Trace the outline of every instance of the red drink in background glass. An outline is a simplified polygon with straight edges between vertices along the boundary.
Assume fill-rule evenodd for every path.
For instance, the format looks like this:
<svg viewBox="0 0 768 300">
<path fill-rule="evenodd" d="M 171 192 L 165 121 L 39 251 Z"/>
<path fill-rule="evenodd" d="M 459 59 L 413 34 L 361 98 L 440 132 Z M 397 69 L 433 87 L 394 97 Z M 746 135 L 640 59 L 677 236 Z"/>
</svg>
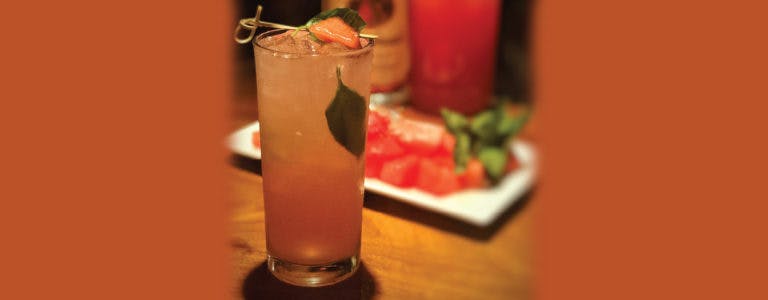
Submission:
<svg viewBox="0 0 768 300">
<path fill-rule="evenodd" d="M 416 109 L 431 113 L 439 113 L 440 108 L 444 107 L 467 114 L 471 114 L 481 111 L 489 106 L 492 96 L 499 16 L 500 0 L 459 0 L 455 1 L 435 0 L 412 0 L 409 7 L 412 66 L 410 78 L 411 102 Z"/>
</svg>

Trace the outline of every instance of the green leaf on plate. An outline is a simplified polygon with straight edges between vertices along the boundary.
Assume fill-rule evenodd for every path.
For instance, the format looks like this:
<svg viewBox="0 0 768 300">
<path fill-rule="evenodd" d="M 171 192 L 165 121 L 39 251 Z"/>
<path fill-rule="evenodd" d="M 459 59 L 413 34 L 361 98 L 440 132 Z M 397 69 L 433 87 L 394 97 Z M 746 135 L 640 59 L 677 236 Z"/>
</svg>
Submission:
<svg viewBox="0 0 768 300">
<path fill-rule="evenodd" d="M 499 180 L 504 174 L 507 162 L 507 152 L 503 148 L 497 147 L 485 147 L 480 150 L 478 154 L 478 158 L 484 166 L 486 171 L 491 178 L 495 182 Z"/>
<path fill-rule="evenodd" d="M 470 124 L 470 130 L 478 139 L 479 145 L 491 145 L 495 144 L 496 138 L 496 130 L 497 118 L 498 116 L 496 112 L 492 110 L 486 110 L 474 116 Z"/>
<path fill-rule="evenodd" d="M 455 173 L 462 173 L 466 168 L 467 162 L 474 156 L 480 160 L 484 167 L 488 176 L 493 182 L 497 182 L 505 174 L 508 157 L 508 144 L 524 126 L 530 114 L 530 110 L 526 109 L 521 113 L 514 116 L 508 115 L 506 107 L 502 102 L 494 108 L 488 109 L 477 114 L 470 120 L 461 114 L 447 109 L 442 109 L 441 114 L 446 127 L 456 138 L 454 153 Z"/>
<path fill-rule="evenodd" d="M 512 117 L 505 114 L 499 122 L 497 126 L 496 131 L 499 136 L 502 140 L 506 140 L 511 137 L 514 137 L 523 127 L 527 121 L 529 116 L 529 111 L 526 111 L 521 114 L 517 116 Z"/>
<path fill-rule="evenodd" d="M 456 134 L 463 131 L 467 127 L 469 123 L 466 117 L 459 113 L 445 108 L 441 108 L 441 114 L 443 119 L 446 127 L 451 133 Z"/>
<path fill-rule="evenodd" d="M 454 153 L 455 173 L 459 173 L 463 172 L 466 168 L 467 163 L 471 156 L 471 140 L 469 134 L 465 132 L 459 132 L 454 134 L 456 139 L 456 145 L 455 143 Z"/>
<path fill-rule="evenodd" d="M 337 91 L 333 99 L 325 111 L 325 114 L 328 126 L 335 140 L 347 150 L 358 158 L 363 153 L 365 144 L 365 116 L 367 108 L 365 99 L 359 94 L 345 85 L 341 79 L 341 69 L 337 66 L 336 72 L 338 83 Z"/>
</svg>

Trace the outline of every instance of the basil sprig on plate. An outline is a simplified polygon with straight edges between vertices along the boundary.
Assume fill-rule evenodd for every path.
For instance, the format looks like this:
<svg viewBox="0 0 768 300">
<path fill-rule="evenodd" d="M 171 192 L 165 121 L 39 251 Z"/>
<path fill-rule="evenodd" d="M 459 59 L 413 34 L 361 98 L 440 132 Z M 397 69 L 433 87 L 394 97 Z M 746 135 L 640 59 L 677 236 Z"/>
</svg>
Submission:
<svg viewBox="0 0 768 300">
<path fill-rule="evenodd" d="M 471 120 L 460 113 L 443 108 L 441 112 L 446 128 L 455 136 L 456 142 L 454 153 L 454 159 L 456 167 L 455 172 L 459 173 L 464 171 L 470 158 L 474 156 L 478 158 L 483 165 L 487 173 L 493 182 L 497 181 L 503 176 L 507 162 L 507 145 L 523 127 L 529 116 L 529 109 L 514 117 L 507 114 L 502 103 L 493 108 L 476 114 Z"/>
</svg>

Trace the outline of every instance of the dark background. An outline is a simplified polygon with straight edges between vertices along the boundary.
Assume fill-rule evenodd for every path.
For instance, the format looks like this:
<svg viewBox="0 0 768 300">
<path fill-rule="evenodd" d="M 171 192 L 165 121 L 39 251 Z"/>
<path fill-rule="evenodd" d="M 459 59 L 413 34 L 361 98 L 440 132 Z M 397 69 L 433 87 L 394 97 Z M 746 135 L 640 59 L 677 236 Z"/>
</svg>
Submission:
<svg viewBox="0 0 768 300">
<path fill-rule="evenodd" d="M 496 95 L 509 97 L 513 102 L 530 102 L 529 29 L 531 10 L 531 0 L 503 0 L 501 9 L 499 37 L 497 52 L 495 83 L 495 91 Z M 302 24 L 321 11 L 321 0 L 289 0 L 285 1 L 269 0 L 264 1 L 248 0 L 237 0 L 235 4 L 237 19 L 254 17 L 257 4 L 263 5 L 262 20 L 291 25 L 297 25 Z M 240 45 L 233 43 L 234 56 L 236 60 L 234 69 L 235 75 L 235 105 L 246 105 L 256 97 L 255 76 L 252 47 L 248 45 Z M 262 27 L 259 32 L 266 31 Z M 238 20 L 232 20 L 234 25 Z"/>
</svg>

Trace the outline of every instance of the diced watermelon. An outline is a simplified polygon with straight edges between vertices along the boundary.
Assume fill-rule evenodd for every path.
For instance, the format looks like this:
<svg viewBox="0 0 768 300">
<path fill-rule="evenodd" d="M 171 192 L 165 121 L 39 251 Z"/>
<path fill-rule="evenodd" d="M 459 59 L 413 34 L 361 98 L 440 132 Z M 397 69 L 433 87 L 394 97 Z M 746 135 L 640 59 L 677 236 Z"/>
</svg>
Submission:
<svg viewBox="0 0 768 300">
<path fill-rule="evenodd" d="M 327 42 L 336 42 L 346 46 L 346 47 L 356 49 L 361 47 L 358 35 L 356 31 L 339 17 L 333 17 L 317 22 L 309 27 L 309 31 L 322 41 Z"/>
<path fill-rule="evenodd" d="M 367 141 L 366 146 L 366 156 L 368 159 L 379 160 L 377 161 L 385 160 L 397 157 L 403 155 L 405 152 L 403 148 L 400 144 L 395 137 L 389 135 L 385 135 L 379 138 Z"/>
<path fill-rule="evenodd" d="M 443 167 L 447 168 L 452 170 L 455 169 L 455 164 L 454 160 L 451 156 L 443 155 L 438 155 L 427 158 L 429 159 L 437 165 Z"/>
<path fill-rule="evenodd" d="M 380 179 L 385 182 L 401 187 L 410 187 L 414 185 L 416 180 L 416 176 L 418 173 L 418 167 L 419 157 L 412 155 L 406 155 L 406 156 L 387 161 L 382 164 L 380 175 Z"/>
<path fill-rule="evenodd" d="M 366 142 L 366 177 L 378 177 L 383 163 L 397 157 L 401 156 L 405 153 L 402 147 L 393 136 L 386 134 L 381 137 L 376 139 L 371 139 Z"/>
<path fill-rule="evenodd" d="M 371 160 L 367 157 L 366 156 L 365 169 L 365 177 L 374 178 L 378 178 L 380 175 L 383 163 L 383 161 L 379 160 Z"/>
<path fill-rule="evenodd" d="M 461 184 L 463 188 L 480 188 L 485 186 L 485 170 L 481 162 L 476 158 L 471 158 L 467 163 L 465 171 L 459 176 Z"/>
<path fill-rule="evenodd" d="M 438 150 L 440 154 L 444 154 L 448 156 L 453 157 L 454 150 L 456 142 L 454 135 L 447 131 L 444 131 L 441 142 L 441 146 Z"/>
<path fill-rule="evenodd" d="M 415 154 L 427 156 L 431 155 L 440 148 L 445 129 L 441 126 L 430 123 L 404 119 L 390 123 L 390 132 L 395 135 L 407 151 Z"/>
<path fill-rule="evenodd" d="M 428 159 L 422 159 L 419 163 L 419 170 L 416 181 L 416 187 L 427 192 L 437 195 L 445 195 L 456 191 L 460 189 L 460 185 L 459 180 L 452 168 L 439 165 L 435 161 Z"/>
<path fill-rule="evenodd" d="M 367 126 L 367 140 L 377 139 L 381 137 L 388 132 L 389 125 L 390 121 L 388 117 L 376 111 L 369 111 Z"/>
</svg>

